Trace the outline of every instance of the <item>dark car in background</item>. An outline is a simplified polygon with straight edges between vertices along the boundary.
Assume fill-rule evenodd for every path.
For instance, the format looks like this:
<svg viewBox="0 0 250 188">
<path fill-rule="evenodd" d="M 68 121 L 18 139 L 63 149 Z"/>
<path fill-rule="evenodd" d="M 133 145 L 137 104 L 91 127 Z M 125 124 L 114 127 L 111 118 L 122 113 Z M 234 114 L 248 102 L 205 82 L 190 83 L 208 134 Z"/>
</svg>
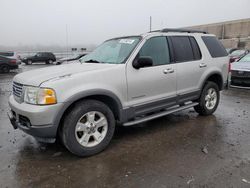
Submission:
<svg viewBox="0 0 250 188">
<path fill-rule="evenodd" d="M 229 81 L 231 87 L 245 88 L 249 88 L 250 90 L 250 53 L 249 53 L 243 57 L 237 62 L 231 64 L 231 77 Z"/>
<path fill-rule="evenodd" d="M 34 63 L 41 62 L 45 62 L 47 64 L 51 64 L 56 61 L 56 58 L 54 54 L 50 52 L 39 52 L 33 56 L 29 56 L 22 59 L 22 63 L 23 62 L 26 64 L 30 65 Z"/>
<path fill-rule="evenodd" d="M 86 53 L 82 54 L 79 54 L 67 57 L 59 59 L 56 63 L 58 65 L 69 62 L 76 60 L 78 60 L 88 54 Z"/>
<path fill-rule="evenodd" d="M 230 60 L 230 62 L 236 62 L 237 61 L 244 56 L 249 53 L 249 50 L 247 49 L 236 49 L 238 50 L 234 50 L 229 54 Z"/>
<path fill-rule="evenodd" d="M 8 58 L 4 56 L 1 56 L 0 54 L 0 72 L 3 73 L 7 73 L 11 71 L 9 70 L 18 69 L 17 59 L 16 61 L 16 59 Z"/>
</svg>

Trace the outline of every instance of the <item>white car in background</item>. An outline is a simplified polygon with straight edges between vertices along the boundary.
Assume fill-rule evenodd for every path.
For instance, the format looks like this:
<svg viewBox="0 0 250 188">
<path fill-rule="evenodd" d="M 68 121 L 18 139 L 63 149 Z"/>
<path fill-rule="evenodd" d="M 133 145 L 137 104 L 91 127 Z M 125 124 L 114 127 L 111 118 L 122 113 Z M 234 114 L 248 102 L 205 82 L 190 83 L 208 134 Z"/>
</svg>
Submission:
<svg viewBox="0 0 250 188">
<path fill-rule="evenodd" d="M 0 55 L 11 59 L 15 59 L 17 63 L 17 64 L 21 64 L 21 59 L 20 55 L 16 52 L 10 51 L 0 51 Z"/>
</svg>

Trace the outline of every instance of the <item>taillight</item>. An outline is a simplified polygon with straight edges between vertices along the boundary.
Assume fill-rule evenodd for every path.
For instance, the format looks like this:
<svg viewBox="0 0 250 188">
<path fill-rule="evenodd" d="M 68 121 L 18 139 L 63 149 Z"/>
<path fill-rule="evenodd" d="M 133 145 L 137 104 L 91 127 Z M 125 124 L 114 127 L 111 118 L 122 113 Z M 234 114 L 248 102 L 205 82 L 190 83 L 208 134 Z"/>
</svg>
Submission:
<svg viewBox="0 0 250 188">
<path fill-rule="evenodd" d="M 9 61 L 11 64 L 16 64 L 16 60 L 14 59 L 13 59 Z"/>
<path fill-rule="evenodd" d="M 233 63 L 235 60 L 235 58 L 231 57 L 229 61 L 231 63 Z"/>
</svg>

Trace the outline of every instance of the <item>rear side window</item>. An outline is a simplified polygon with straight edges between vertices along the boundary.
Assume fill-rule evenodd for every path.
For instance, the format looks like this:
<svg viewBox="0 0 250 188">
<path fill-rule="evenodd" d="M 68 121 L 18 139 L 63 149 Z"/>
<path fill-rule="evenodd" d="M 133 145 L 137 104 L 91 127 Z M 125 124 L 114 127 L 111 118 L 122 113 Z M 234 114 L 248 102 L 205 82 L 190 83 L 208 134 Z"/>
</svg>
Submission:
<svg viewBox="0 0 250 188">
<path fill-rule="evenodd" d="M 216 37 L 212 36 L 202 36 L 202 40 L 203 40 L 210 54 L 213 58 L 222 57 L 224 57 L 228 55 L 227 51 L 226 50 L 219 40 Z"/>
<path fill-rule="evenodd" d="M 183 62 L 192 61 L 196 59 L 194 56 L 193 50 L 192 47 L 190 40 L 188 36 L 171 36 L 170 38 L 172 42 L 173 47 L 174 57 L 175 62 Z M 197 45 L 196 48 L 198 47 Z M 195 44 L 194 45 L 195 47 Z"/>
</svg>

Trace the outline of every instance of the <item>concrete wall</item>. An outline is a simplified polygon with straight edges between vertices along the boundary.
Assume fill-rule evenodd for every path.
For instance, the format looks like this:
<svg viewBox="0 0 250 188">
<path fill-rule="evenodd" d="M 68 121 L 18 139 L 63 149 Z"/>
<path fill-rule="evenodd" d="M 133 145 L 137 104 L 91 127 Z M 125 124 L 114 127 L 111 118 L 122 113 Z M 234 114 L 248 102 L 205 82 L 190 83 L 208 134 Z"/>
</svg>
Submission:
<svg viewBox="0 0 250 188">
<path fill-rule="evenodd" d="M 244 19 L 231 21 L 218 23 L 213 24 L 201 25 L 189 27 L 187 28 L 199 30 L 203 30 L 216 35 L 222 42 L 226 48 L 230 48 L 237 47 L 246 48 L 250 49 L 250 18 L 246 19 Z"/>
</svg>

